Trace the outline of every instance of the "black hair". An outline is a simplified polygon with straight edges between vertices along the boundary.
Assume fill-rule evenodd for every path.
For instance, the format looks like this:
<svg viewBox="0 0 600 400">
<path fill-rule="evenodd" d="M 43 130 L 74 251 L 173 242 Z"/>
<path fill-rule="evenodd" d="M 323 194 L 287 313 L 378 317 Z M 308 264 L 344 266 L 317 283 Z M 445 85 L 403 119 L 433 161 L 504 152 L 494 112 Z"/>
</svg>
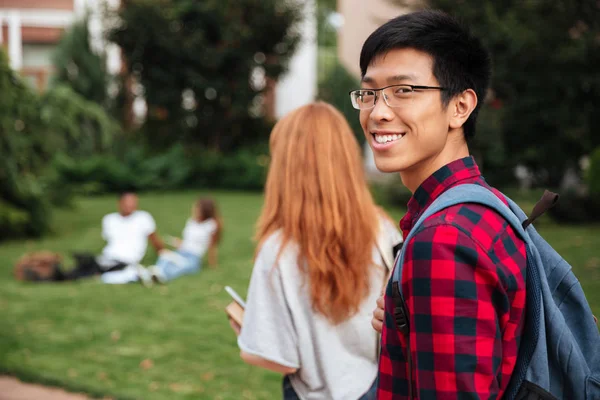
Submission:
<svg viewBox="0 0 600 400">
<path fill-rule="evenodd" d="M 472 35 L 468 29 L 451 16 L 441 11 L 429 10 L 423 10 L 399 16 L 387 22 L 372 33 L 365 42 L 361 51 L 360 60 L 361 76 L 365 76 L 367 69 L 376 58 L 383 55 L 391 50 L 405 48 L 412 48 L 429 54 L 434 60 L 433 73 L 440 85 L 447 89 L 442 92 L 442 102 L 445 108 L 451 99 L 469 88 L 475 91 L 479 102 L 463 126 L 465 138 L 468 140 L 474 136 L 477 115 L 483 103 L 489 84 L 491 73 L 491 66 L 490 55 L 479 39 Z"/>
<path fill-rule="evenodd" d="M 137 195 L 136 191 L 132 189 L 127 189 L 129 190 L 123 190 L 119 192 L 118 196 L 119 200 L 124 199 L 122 198 L 128 195 Z"/>
</svg>

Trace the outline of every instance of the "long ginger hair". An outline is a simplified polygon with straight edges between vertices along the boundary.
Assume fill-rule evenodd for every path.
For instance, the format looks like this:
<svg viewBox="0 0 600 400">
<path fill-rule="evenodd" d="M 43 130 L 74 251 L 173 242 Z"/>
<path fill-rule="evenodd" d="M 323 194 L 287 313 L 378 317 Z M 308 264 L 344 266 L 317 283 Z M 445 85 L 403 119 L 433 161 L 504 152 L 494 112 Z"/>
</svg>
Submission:
<svg viewBox="0 0 600 400">
<path fill-rule="evenodd" d="M 372 261 L 372 253 L 379 227 L 379 213 L 368 188 L 364 172 L 359 145 L 343 115 L 332 106 L 321 101 L 298 108 L 280 120 L 274 127 L 270 137 L 271 161 L 265 188 L 265 202 L 258 222 L 256 238 L 260 247 L 269 236 L 280 229 L 282 236 L 282 250 L 290 240 L 298 245 L 300 251 L 298 263 L 308 278 L 313 309 L 336 324 L 342 322 L 356 313 L 369 292 Z"/>
</svg>

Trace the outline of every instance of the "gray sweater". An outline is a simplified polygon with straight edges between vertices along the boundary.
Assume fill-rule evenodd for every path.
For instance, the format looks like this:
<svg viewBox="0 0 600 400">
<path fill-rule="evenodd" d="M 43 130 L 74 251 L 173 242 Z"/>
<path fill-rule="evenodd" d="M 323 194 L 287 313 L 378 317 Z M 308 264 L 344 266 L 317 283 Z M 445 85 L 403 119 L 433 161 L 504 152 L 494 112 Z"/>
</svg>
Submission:
<svg viewBox="0 0 600 400">
<path fill-rule="evenodd" d="M 381 256 L 375 245 L 373 249 L 373 267 L 371 271 L 371 291 L 362 304 L 357 314 L 339 325 L 333 325 L 323 316 L 313 311 L 305 276 L 297 264 L 298 248 L 293 244 L 288 244 L 276 263 L 276 258 L 281 246 L 281 234 L 277 232 L 267 239 L 260 250 L 254 266 L 249 289 L 242 331 L 237 343 L 242 350 L 282 365 L 299 369 L 290 379 L 292 385 L 302 400 L 318 400 L 357 399 L 370 388 L 377 374 L 378 335 L 371 326 L 372 311 L 382 288 L 385 270 Z M 382 218 L 380 235 L 386 235 L 385 241 L 395 244 L 401 241 L 401 235 L 392 223 Z"/>
</svg>

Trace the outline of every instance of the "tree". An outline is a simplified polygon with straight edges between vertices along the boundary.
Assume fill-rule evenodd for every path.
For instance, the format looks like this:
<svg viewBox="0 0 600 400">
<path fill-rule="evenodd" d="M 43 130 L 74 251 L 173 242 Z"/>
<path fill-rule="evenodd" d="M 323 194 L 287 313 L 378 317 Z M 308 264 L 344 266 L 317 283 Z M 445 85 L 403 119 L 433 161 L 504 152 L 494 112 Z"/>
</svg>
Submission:
<svg viewBox="0 0 600 400">
<path fill-rule="evenodd" d="M 328 47 L 336 47 L 337 41 L 337 32 L 334 26 L 329 23 L 330 16 L 336 11 L 337 7 L 336 0 L 316 0 L 317 10 L 317 19 L 318 41 L 319 46 Z"/>
<path fill-rule="evenodd" d="M 300 4 L 291 1 L 267 0 L 239 0 L 235 2 L 226 2 L 219 0 L 132 0 L 118 11 L 119 24 L 110 30 L 109 37 L 122 48 L 127 68 L 141 84 L 148 107 L 148 114 L 144 129 L 150 143 L 161 148 L 178 140 L 225 151 L 263 139 L 266 133 L 261 112 L 262 94 L 264 90 L 261 78 L 276 80 L 283 72 L 300 39 L 295 27 L 301 18 Z"/>
<path fill-rule="evenodd" d="M 56 148 L 77 159 L 89 156 L 106 151 L 121 131 L 119 124 L 107 113 L 113 108 L 106 89 L 110 79 L 106 66 L 105 54 L 94 51 L 90 44 L 89 14 L 82 19 L 75 21 L 62 37 L 54 52 L 53 59 L 55 71 L 50 89 L 41 97 L 41 115 L 53 133 L 52 137 L 57 141 Z"/>
<path fill-rule="evenodd" d="M 44 123 L 39 113 L 39 101 L 34 92 L 27 87 L 8 65 L 8 59 L 4 51 L 0 49 L 0 115 L 0 240 L 23 235 L 39 235 L 49 228 L 48 210 L 49 203 L 43 197 L 44 188 L 37 176 L 49 158 L 52 150 L 52 141 L 45 137 Z"/>
<path fill-rule="evenodd" d="M 600 61 L 600 4 L 595 0 L 508 0 L 504 1 L 484 0 L 428 0 L 426 5 L 455 15 L 467 24 L 492 52 L 494 70 L 490 96 L 486 112 L 495 121 L 500 114 L 501 118 L 498 130 L 505 152 L 503 169 L 510 168 L 517 164 L 524 164 L 536 174 L 538 183 L 557 187 L 568 167 L 579 171 L 579 160 L 600 144 L 600 135 L 596 132 L 600 122 L 600 116 L 595 107 L 600 99 L 600 74 L 596 71 Z M 481 137 L 479 141 L 484 142 L 492 138 Z M 403 5 L 409 5 L 406 0 L 398 0 Z M 481 118 L 480 126 L 489 122 Z"/>
<path fill-rule="evenodd" d="M 349 91 L 360 87 L 360 81 L 349 73 L 340 62 L 336 60 L 336 62 L 324 79 L 319 84 L 318 98 L 331 104 L 343 113 L 361 146 L 365 142 L 365 138 L 358 116 L 358 111 L 353 108 L 348 95 Z"/>
<path fill-rule="evenodd" d="M 68 85 L 58 85 L 53 87 L 41 96 L 40 107 L 39 111 L 49 132 L 48 136 L 52 138 L 54 151 L 60 151 L 75 159 L 82 159 L 94 155 L 108 152 L 115 139 L 121 131 L 120 126 L 100 105 L 83 97 Z"/>
<path fill-rule="evenodd" d="M 56 86 L 40 96 L 25 85 L 21 78 L 10 68 L 6 54 L 0 48 L 0 133 L 0 240 L 25 236 L 39 236 L 50 229 L 51 203 L 68 204 L 68 191 L 54 178 L 49 167 L 55 155 L 61 152 L 80 159 L 107 149 L 118 129 L 118 125 L 108 116 L 101 106 L 84 98 L 65 85 Z"/>
<path fill-rule="evenodd" d="M 90 46 L 90 35 L 88 27 L 89 18 L 87 17 L 81 20 L 76 21 L 62 37 L 55 50 L 53 57 L 55 72 L 53 79 L 53 86 L 66 84 L 85 99 L 92 101 L 106 107 L 107 103 L 107 91 L 108 77 L 104 55 L 95 53 Z"/>
</svg>

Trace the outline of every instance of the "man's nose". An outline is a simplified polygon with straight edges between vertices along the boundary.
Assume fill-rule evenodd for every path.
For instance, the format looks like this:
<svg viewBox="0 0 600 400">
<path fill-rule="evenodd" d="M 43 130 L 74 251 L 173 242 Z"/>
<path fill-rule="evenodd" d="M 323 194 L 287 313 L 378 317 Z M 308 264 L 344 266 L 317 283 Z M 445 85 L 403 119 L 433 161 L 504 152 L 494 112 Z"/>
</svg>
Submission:
<svg viewBox="0 0 600 400">
<path fill-rule="evenodd" d="M 384 98 L 385 94 L 381 92 L 376 101 L 374 107 L 371 112 L 370 117 L 374 122 L 383 120 L 388 121 L 392 119 L 394 114 L 392 109 L 388 106 Z"/>
</svg>

